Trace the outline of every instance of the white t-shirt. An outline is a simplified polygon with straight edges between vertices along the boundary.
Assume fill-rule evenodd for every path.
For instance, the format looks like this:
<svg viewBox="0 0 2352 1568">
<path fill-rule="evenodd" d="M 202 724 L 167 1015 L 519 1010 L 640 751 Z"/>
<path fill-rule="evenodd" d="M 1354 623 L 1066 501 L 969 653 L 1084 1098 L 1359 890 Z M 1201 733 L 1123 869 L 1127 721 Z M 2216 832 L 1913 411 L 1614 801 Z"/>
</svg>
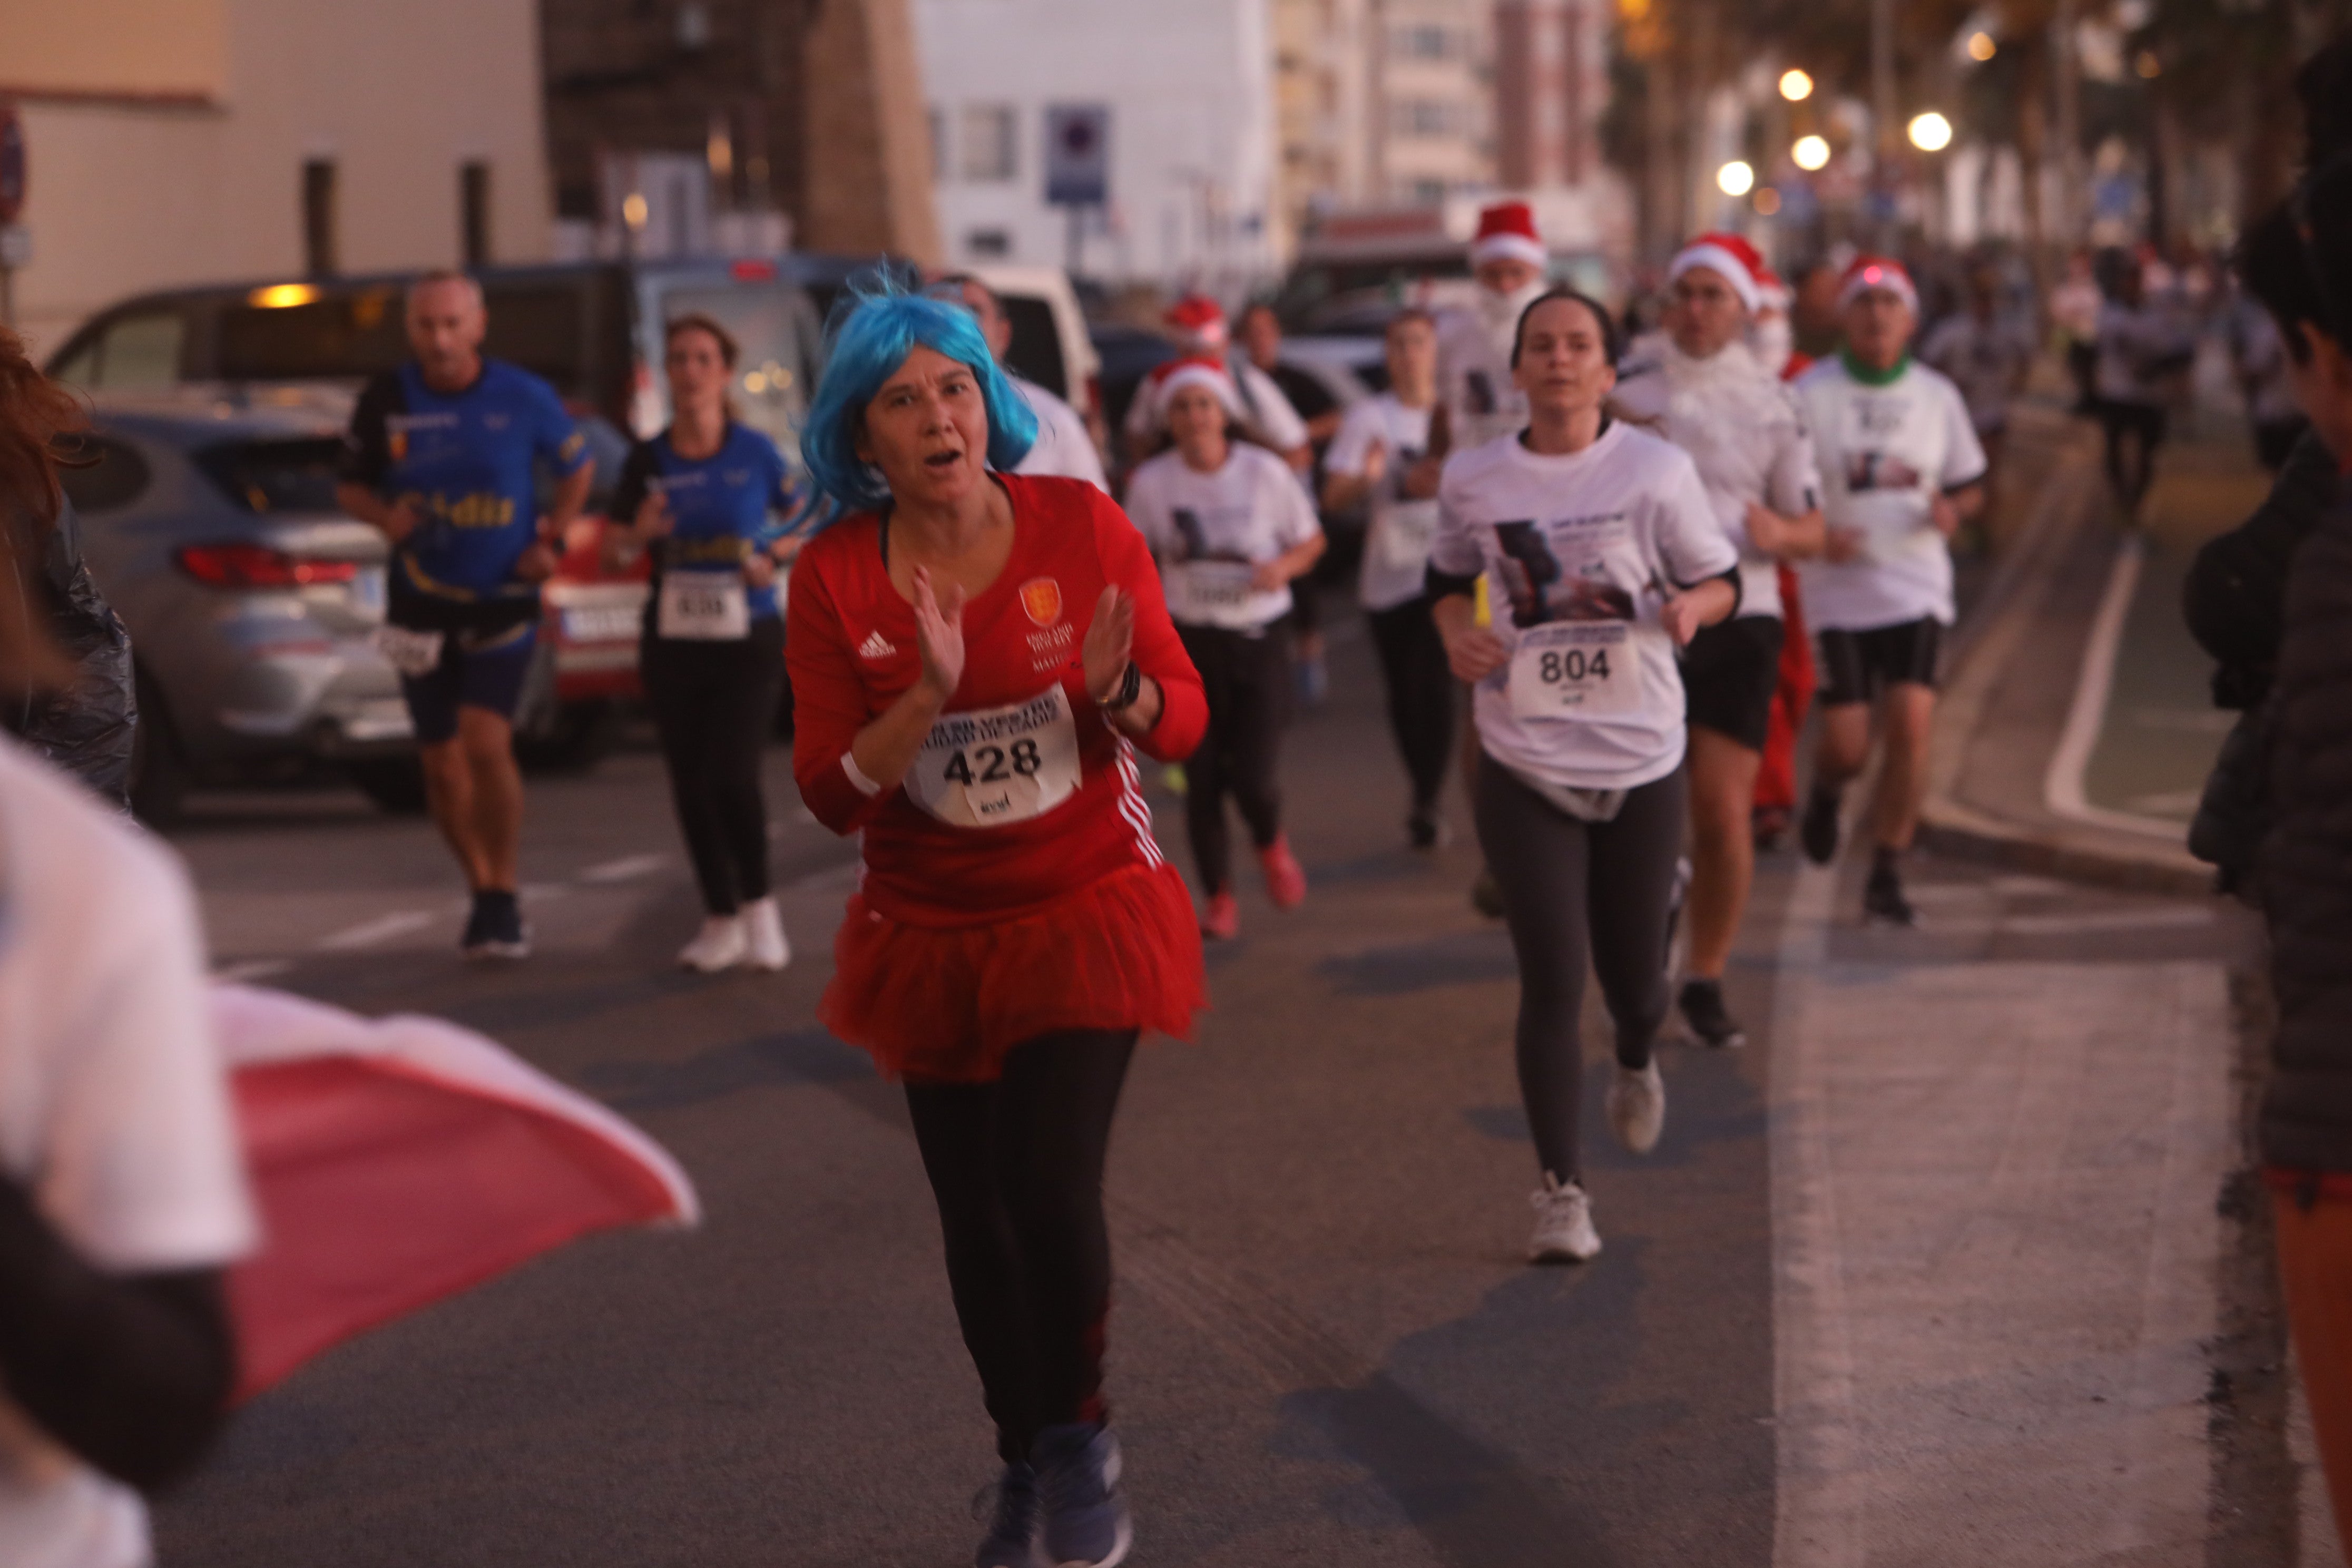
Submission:
<svg viewBox="0 0 2352 1568">
<path fill-rule="evenodd" d="M 1861 555 L 1842 564 L 1817 558 L 1799 563 L 1806 618 L 1815 629 L 1864 630 L 1931 618 L 1948 626 L 1954 620 L 1953 577 L 1948 542 L 1931 521 L 1933 497 L 1977 483 L 1986 476 L 1986 459 L 1959 393 L 1948 378 L 1913 360 L 1885 385 L 1866 385 L 1851 376 L 1840 356 L 1811 366 L 1795 384 L 1811 427 L 1824 486 L 1823 507 L 1829 528 L 1857 531 L 1864 538 Z"/>
<path fill-rule="evenodd" d="M 1200 473 L 1187 465 L 1181 451 L 1173 448 L 1138 466 L 1129 478 L 1125 508 L 1160 559 L 1171 616 L 1181 623 L 1253 632 L 1287 614 L 1293 604 L 1288 586 L 1263 593 L 1249 585 L 1253 568 L 1319 537 L 1321 530 L 1313 507 L 1293 471 L 1281 458 L 1255 445 L 1235 442 L 1224 465 L 1214 473 Z"/>
<path fill-rule="evenodd" d="M 2144 405 L 2158 405 L 2168 400 L 2175 379 L 2186 371 L 2196 346 L 2194 336 L 2171 307 L 2156 300 L 2147 300 L 2137 308 L 2112 300 L 2102 308 L 2098 320 L 2095 385 L 2099 396 L 2116 402 Z"/>
<path fill-rule="evenodd" d="M 1277 450 L 1288 452 L 1310 444 L 1308 428 L 1277 383 L 1241 354 L 1228 354 L 1224 367 L 1234 381 L 1247 422 Z M 1129 404 L 1124 427 L 1129 435 L 1139 439 L 1149 436 L 1164 423 L 1164 411 L 1160 408 L 1157 385 L 1148 379 Z"/>
<path fill-rule="evenodd" d="M 1803 515 L 1820 505 L 1821 482 L 1812 442 L 1792 390 L 1766 370 L 1744 343 L 1735 342 L 1706 360 L 1693 359 L 1662 336 L 1642 345 L 1642 359 L 1630 361 L 1610 401 L 1622 416 L 1662 435 L 1692 457 L 1717 521 L 1740 555 L 1741 595 L 1738 617 L 1779 617 L 1783 615 L 1776 559 L 1756 549 L 1748 533 L 1745 515 L 1751 500 L 1784 516 Z"/>
<path fill-rule="evenodd" d="M 258 1237 L 209 1010 L 200 925 L 184 873 L 166 848 L 90 799 L 79 786 L 11 742 L 0 739 L 0 1168 L 31 1193 L 37 1210 L 95 1268 L 123 1274 L 220 1268 L 247 1252 Z M 0 1563 L 14 1568 L 137 1568 L 151 1559 L 145 1509 L 135 1492 L 103 1477 L 41 1433 L 20 1409 L 0 1395 Z"/>
<path fill-rule="evenodd" d="M 1526 395 L 1514 384 L 1509 354 L 1517 324 L 1516 315 L 1498 301 L 1491 310 L 1456 309 L 1441 313 L 1436 326 L 1439 399 L 1447 410 L 1450 452 L 1463 452 L 1519 432 L 1528 421 Z"/>
<path fill-rule="evenodd" d="M 1086 422 L 1068 403 L 1040 385 L 1008 373 L 1007 378 L 1038 419 L 1038 436 L 1028 454 L 1012 471 L 1024 476 L 1066 477 L 1085 480 L 1108 494 L 1109 489 L 1102 462 Z"/>
<path fill-rule="evenodd" d="M 1577 789 L 1627 790 L 1667 775 L 1681 763 L 1685 745 L 1685 699 L 1673 642 L 1658 618 L 1669 585 L 1692 585 L 1733 570 L 1738 555 L 1718 525 L 1691 459 L 1670 442 L 1621 422 L 1612 422 L 1590 448 L 1570 456 L 1538 456 L 1510 437 L 1450 458 L 1441 483 L 1441 521 L 1431 561 L 1441 573 L 1486 575 L 1496 633 L 1513 648 L 1512 661 L 1476 685 L 1473 710 L 1484 749 L 1499 763 L 1533 779 Z"/>
<path fill-rule="evenodd" d="M 2003 430 L 2016 386 L 2037 353 L 2032 331 L 2022 321 L 1999 318 L 1982 322 L 1966 310 L 1943 321 L 1928 332 L 1919 347 L 1919 357 L 1951 379 L 1961 392 L 1976 430 L 1981 435 Z"/>
<path fill-rule="evenodd" d="M 1379 611 L 1407 603 L 1423 593 L 1429 551 L 1437 526 L 1438 504 L 1435 498 L 1408 499 L 1400 490 L 1405 471 L 1426 456 L 1433 409 L 1407 407 L 1391 393 L 1356 402 L 1347 412 L 1325 456 L 1326 473 L 1354 478 L 1364 473 L 1369 451 L 1377 443 L 1385 449 L 1385 468 L 1369 500 L 1370 516 L 1360 577 L 1360 595 L 1366 609 Z"/>
</svg>

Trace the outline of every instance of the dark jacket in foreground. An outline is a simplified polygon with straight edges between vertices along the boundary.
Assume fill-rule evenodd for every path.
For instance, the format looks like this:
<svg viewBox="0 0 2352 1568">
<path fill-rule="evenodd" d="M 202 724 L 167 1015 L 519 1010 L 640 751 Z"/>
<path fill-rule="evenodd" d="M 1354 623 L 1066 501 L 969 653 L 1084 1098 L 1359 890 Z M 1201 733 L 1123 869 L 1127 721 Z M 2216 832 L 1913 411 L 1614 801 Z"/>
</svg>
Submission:
<svg viewBox="0 0 2352 1568">
<path fill-rule="evenodd" d="M 2258 709 L 2271 683 L 2279 656 L 2288 573 L 2296 550 L 2336 495 L 2337 468 L 2334 458 L 2315 432 L 2306 431 L 2295 445 L 2268 495 L 2242 524 L 2201 546 L 2184 584 L 2183 615 L 2193 637 L 2220 663 L 2213 679 L 2214 702 L 2226 710 Z"/>
<path fill-rule="evenodd" d="M 2261 1131 L 2264 1158 L 2274 1166 L 2305 1171 L 2352 1172 L 2352 503 L 2339 484 L 2338 500 L 2301 543 L 2286 589 L 2284 634 L 2273 695 L 2269 784 L 2272 826 L 2263 849 L 2260 875 L 2273 945 L 2273 977 L 2280 1019 L 2273 1047 L 2274 1073 L 2263 1104 Z"/>
<path fill-rule="evenodd" d="M 13 550 L 0 555 L 0 588 L 33 614 L 76 671 L 77 679 L 64 689 L 0 698 L 0 724 L 103 797 L 127 805 L 137 714 L 131 643 L 127 629 L 100 592 L 81 557 L 78 517 L 67 501 L 54 528 L 43 531 L 22 513 L 7 521 Z"/>
</svg>

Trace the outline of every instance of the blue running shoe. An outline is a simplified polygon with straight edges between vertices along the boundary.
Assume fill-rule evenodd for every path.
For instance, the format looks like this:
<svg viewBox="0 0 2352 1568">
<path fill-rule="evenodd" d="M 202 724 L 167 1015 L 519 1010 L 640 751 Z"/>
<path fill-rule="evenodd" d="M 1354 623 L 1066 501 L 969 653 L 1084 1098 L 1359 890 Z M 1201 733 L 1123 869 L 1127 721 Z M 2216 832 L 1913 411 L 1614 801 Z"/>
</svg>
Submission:
<svg viewBox="0 0 2352 1568">
<path fill-rule="evenodd" d="M 1132 1544 L 1132 1521 L 1118 1483 L 1121 1463 L 1118 1441 L 1104 1426 L 1094 1424 L 1069 1424 L 1044 1428 L 1032 1448 L 1044 1506 L 1043 1539 L 1045 1560 L 1055 1568 L 1109 1568 L 1126 1560 Z"/>
<path fill-rule="evenodd" d="M 1000 1479 L 974 1499 L 974 1518 L 985 1517 L 990 1494 L 994 1493 L 993 1516 L 989 1530 L 975 1552 L 974 1568 L 1045 1568 L 1037 1542 L 1040 1500 L 1036 1471 L 1027 1463 L 1008 1463 Z"/>
</svg>

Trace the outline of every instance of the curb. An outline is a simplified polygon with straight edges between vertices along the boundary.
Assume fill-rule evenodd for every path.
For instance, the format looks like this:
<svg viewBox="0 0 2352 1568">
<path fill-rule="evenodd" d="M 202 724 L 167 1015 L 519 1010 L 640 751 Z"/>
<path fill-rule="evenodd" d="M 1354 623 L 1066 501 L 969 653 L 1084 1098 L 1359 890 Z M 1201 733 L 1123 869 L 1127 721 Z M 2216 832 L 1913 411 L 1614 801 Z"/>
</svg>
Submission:
<svg viewBox="0 0 2352 1568">
<path fill-rule="evenodd" d="M 2140 847 L 2117 832 L 2059 822 L 2027 822 L 1965 801 L 1956 792 L 1961 764 L 2022 638 L 2042 606 L 2056 570 L 2102 510 L 2104 485 L 2090 429 L 2072 422 L 2052 473 L 2040 489 L 2032 511 L 1980 601 L 1956 636 L 1953 671 L 1937 708 L 1918 837 L 1941 854 L 2128 890 L 2200 897 L 2214 893 L 2214 871 L 2175 845 L 2154 840 Z"/>
</svg>

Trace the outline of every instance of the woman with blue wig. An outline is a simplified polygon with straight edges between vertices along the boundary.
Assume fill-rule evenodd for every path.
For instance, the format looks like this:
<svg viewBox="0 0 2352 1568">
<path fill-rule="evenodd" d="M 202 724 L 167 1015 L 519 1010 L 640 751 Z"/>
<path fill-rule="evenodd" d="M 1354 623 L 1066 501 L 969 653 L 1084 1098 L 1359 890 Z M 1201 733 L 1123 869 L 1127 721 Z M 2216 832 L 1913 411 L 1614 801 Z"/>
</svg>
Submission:
<svg viewBox="0 0 2352 1568">
<path fill-rule="evenodd" d="M 860 835 L 864 875 L 848 905 L 820 1016 L 900 1081 L 940 1212 L 953 1300 L 997 1432 L 1003 1475 L 976 1568 L 1119 1563 L 1132 1537 L 1100 1385 L 1111 1277 L 1100 1184 L 1110 1125 L 1134 1043 L 1145 1028 L 1185 1036 L 1202 1000 L 1202 954 L 1187 891 L 1156 845 L 1134 754 L 1177 761 L 1199 744 L 1207 718 L 1202 687 L 1170 619 L 1150 551 L 1116 503 L 1082 480 L 1013 475 L 1036 428 L 961 305 L 892 292 L 861 299 L 840 326 L 803 443 L 811 473 L 846 513 L 802 552 L 788 604 L 787 658 L 796 705 L 794 770 L 809 810 L 835 832 Z"/>
</svg>

